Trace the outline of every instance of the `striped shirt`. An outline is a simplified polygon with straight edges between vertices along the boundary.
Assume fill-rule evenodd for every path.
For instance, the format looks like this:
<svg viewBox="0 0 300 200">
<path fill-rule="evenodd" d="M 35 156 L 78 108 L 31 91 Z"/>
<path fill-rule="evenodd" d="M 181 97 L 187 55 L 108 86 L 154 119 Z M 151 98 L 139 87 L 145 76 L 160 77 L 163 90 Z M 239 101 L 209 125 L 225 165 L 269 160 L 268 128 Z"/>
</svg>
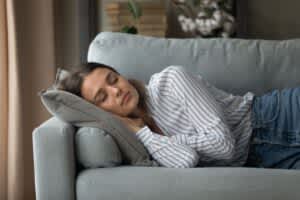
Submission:
<svg viewBox="0 0 300 200">
<path fill-rule="evenodd" d="M 199 166 L 242 166 L 245 162 L 247 158 L 249 146 L 249 142 L 252 131 L 251 122 L 251 105 L 253 100 L 254 94 L 249 92 L 242 96 L 233 95 L 219 89 L 211 85 L 199 75 L 195 75 L 188 73 L 182 66 L 169 66 L 160 72 L 152 75 L 149 82 L 146 86 L 146 103 L 149 109 L 150 114 L 159 128 L 161 129 L 164 135 L 157 134 L 150 130 L 148 126 L 145 126 L 136 133 L 137 137 L 144 145 L 150 154 L 161 166 L 179 168 L 185 168 Z"/>
</svg>

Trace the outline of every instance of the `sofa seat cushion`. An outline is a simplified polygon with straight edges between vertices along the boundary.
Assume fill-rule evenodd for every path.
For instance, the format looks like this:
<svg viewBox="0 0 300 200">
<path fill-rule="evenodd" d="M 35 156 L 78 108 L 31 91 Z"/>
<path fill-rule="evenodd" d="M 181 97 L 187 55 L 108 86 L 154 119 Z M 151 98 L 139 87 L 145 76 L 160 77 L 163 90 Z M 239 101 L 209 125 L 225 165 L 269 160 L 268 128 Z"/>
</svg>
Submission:
<svg viewBox="0 0 300 200">
<path fill-rule="evenodd" d="M 196 168 L 182 169 L 158 167 L 145 167 L 117 166 L 119 167 L 109 168 L 84 170 L 78 176 L 76 184 L 76 190 L 77 200 L 97 200 L 101 199 L 110 200 L 124 199 L 129 200 L 139 200 L 143 199 L 160 200 L 222 200 L 226 199 L 235 200 L 269 200 L 298 199 L 300 194 L 299 185 L 300 173 L 296 170 L 269 169 L 249 168 L 219 168 L 215 167 L 207 168 Z"/>
</svg>

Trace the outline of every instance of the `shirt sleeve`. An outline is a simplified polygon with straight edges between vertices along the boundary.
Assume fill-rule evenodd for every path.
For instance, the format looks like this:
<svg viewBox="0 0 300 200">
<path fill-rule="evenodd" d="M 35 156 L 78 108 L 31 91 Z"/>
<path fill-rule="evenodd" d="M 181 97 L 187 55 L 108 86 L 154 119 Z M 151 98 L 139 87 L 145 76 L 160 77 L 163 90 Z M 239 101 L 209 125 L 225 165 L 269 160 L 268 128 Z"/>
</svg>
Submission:
<svg viewBox="0 0 300 200">
<path fill-rule="evenodd" d="M 180 66 L 171 66 L 169 70 L 169 75 L 171 80 L 172 90 L 175 97 L 185 107 L 188 116 L 195 129 L 196 133 L 172 136 L 173 139 L 191 147 L 199 153 L 200 159 L 211 160 L 231 160 L 234 154 L 235 140 L 226 122 L 223 111 L 209 91 L 205 84 L 200 80 L 202 79 L 197 80 L 182 67 Z"/>
<path fill-rule="evenodd" d="M 192 148 L 188 146 L 179 143 L 175 140 L 167 136 L 163 136 L 155 133 L 150 130 L 148 126 L 145 126 L 136 133 L 137 137 L 141 141 L 152 156 L 155 160 L 163 166 L 167 167 L 178 168 L 188 168 L 195 167 L 198 163 L 199 157 L 196 151 Z"/>
</svg>

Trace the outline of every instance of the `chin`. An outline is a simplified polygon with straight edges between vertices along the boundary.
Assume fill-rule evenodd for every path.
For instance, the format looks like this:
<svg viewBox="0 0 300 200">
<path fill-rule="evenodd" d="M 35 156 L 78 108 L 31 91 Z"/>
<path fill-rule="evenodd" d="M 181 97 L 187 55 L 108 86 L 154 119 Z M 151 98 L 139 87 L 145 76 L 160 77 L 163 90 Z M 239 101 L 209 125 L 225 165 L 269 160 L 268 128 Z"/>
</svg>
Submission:
<svg viewBox="0 0 300 200">
<path fill-rule="evenodd" d="M 137 109 L 138 105 L 138 101 L 134 99 L 131 100 L 133 101 L 129 103 L 132 105 L 128 105 L 131 107 L 129 107 L 129 111 L 127 115 L 131 117 L 137 117 L 135 112 Z"/>
</svg>

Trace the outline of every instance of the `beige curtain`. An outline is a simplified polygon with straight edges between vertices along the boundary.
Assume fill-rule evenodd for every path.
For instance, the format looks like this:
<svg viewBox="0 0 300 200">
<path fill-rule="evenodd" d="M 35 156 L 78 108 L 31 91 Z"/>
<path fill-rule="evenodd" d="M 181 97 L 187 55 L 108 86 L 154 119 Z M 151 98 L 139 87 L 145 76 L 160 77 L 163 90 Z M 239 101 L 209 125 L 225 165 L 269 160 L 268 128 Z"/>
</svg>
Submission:
<svg viewBox="0 0 300 200">
<path fill-rule="evenodd" d="M 14 0 L 0 0 L 0 200 L 31 200 L 35 199 L 34 186 L 33 161 L 32 144 L 32 129 L 50 117 L 46 111 L 42 106 L 39 98 L 36 93 L 44 88 L 47 88 L 54 79 L 55 64 L 54 47 L 54 30 L 53 7 L 53 1 L 29 0 L 24 1 Z"/>
</svg>

